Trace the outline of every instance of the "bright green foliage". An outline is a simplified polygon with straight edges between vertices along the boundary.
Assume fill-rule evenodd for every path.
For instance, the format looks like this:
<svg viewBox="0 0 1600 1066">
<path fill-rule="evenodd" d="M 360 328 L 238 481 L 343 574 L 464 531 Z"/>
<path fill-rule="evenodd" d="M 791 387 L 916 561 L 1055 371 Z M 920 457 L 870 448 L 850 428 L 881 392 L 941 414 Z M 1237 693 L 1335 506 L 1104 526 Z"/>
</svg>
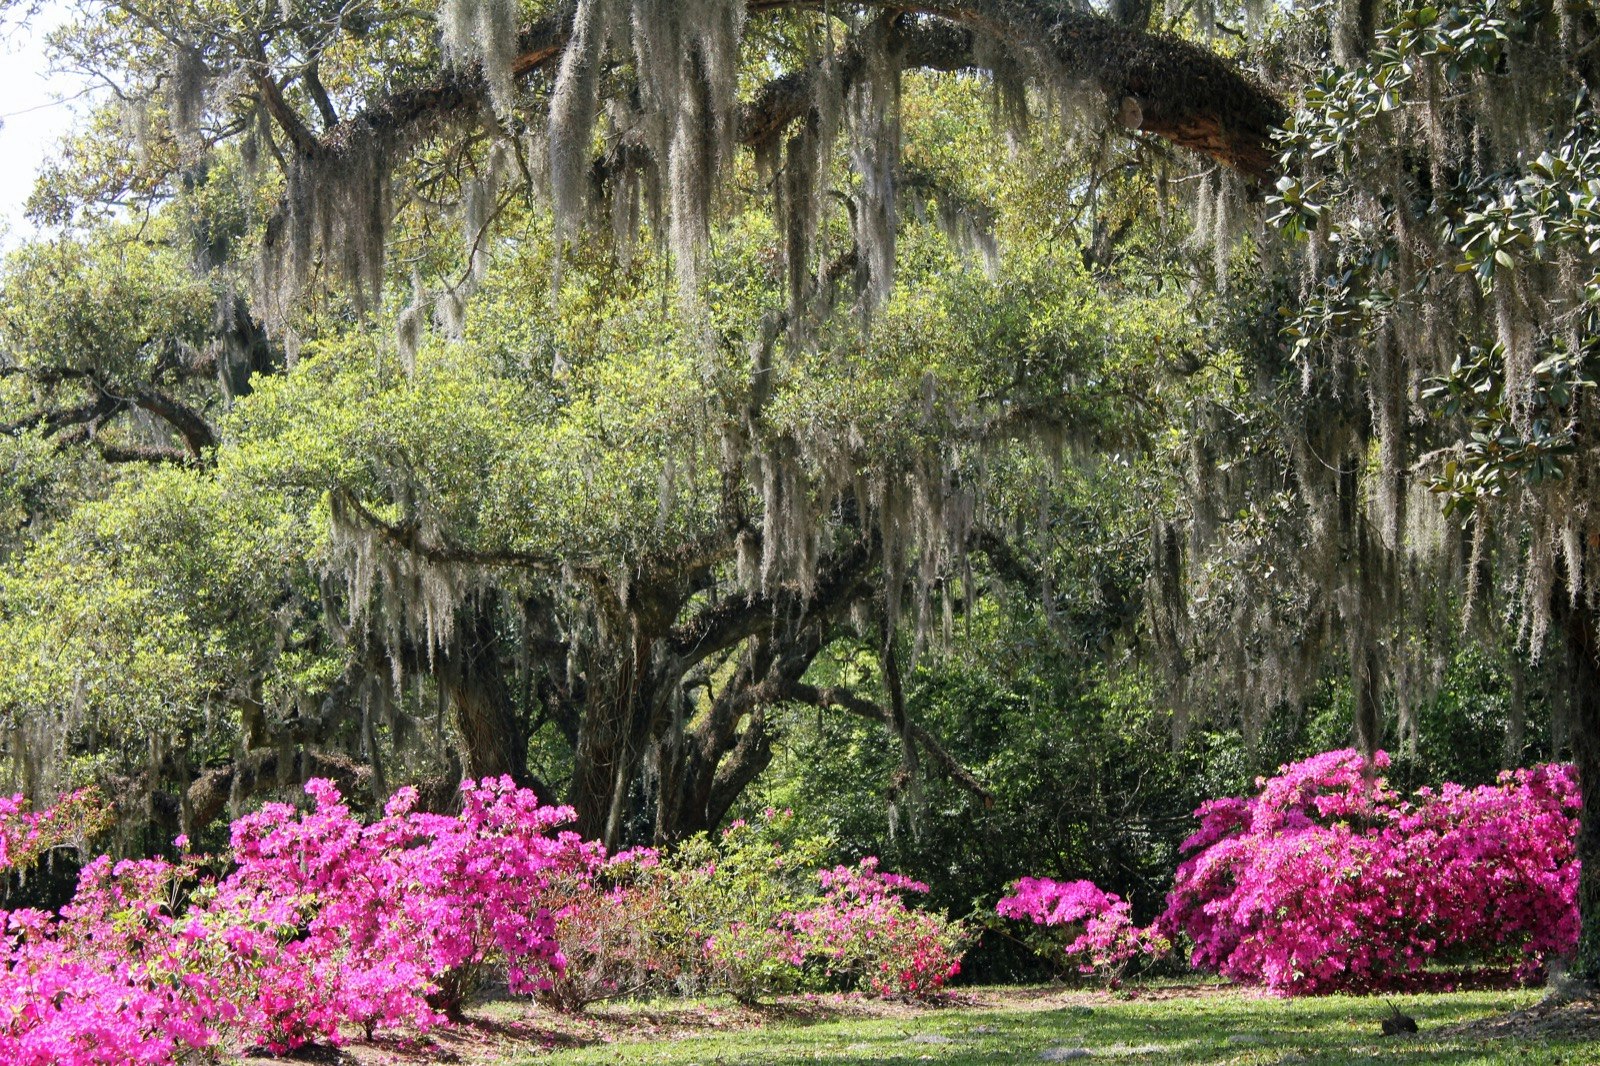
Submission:
<svg viewBox="0 0 1600 1066">
<path fill-rule="evenodd" d="M 1534 664 L 1560 567 L 1581 594 L 1588 410 L 1594 151 L 1565 67 L 1517 63 L 1593 34 L 1496 0 L 1443 10 L 1408 4 L 1352 31 L 1353 4 L 1271 9 L 1212 3 L 1115 17 L 1188 34 L 1256 69 L 1295 107 L 1266 221 L 1246 182 L 1161 140 L 1155 86 L 1086 92 L 1032 68 L 1042 55 L 916 15 L 884 19 L 845 3 L 739 15 L 729 0 L 635 5 L 597 45 L 581 27 L 628 4 L 528 2 L 452 0 L 435 12 L 399 4 L 131 3 L 86 8 L 59 41 L 67 56 L 123 86 L 71 138 L 33 203 L 38 216 L 85 229 L 20 251 L 0 281 L 0 714 L 17 739 L 15 777 L 32 788 L 95 779 L 164 839 L 321 772 L 371 807 L 402 782 L 443 806 L 460 776 L 507 775 L 578 806 L 581 832 L 614 845 L 689 837 L 772 800 L 851 859 L 881 853 L 954 913 L 982 909 L 1019 873 L 1092 878 L 1149 912 L 1161 895 L 1189 809 L 1286 759 L 1357 738 L 1466 780 L 1563 743 L 1555 668 Z M 735 877 L 703 887 L 703 910 L 778 907 L 772 854 L 734 842 Z M 1531 490 L 1557 495 L 1531 537 L 1494 540 L 1483 508 Z M 766 141 L 751 132 L 777 76 L 818 80 Z M 765 936 L 753 913 L 718 958 L 717 986 L 748 996 L 775 974 L 741 971 L 738 935 Z M 884 68 L 891 33 L 936 56 L 915 74 Z M 977 968 L 1010 973 L 1017 954 L 989 938 Z M 1119 28 L 1107 39 L 1172 49 Z"/>
<path fill-rule="evenodd" d="M 753 822 L 736 822 L 716 839 L 699 836 L 671 853 L 661 874 L 668 882 L 669 907 L 662 939 L 703 957 L 690 960 L 683 973 L 700 991 L 727 994 L 744 1003 L 796 989 L 805 975 L 794 960 L 805 952 L 786 931 L 788 916 L 817 904 L 820 891 L 815 875 L 831 848 L 826 837 L 791 837 L 791 814 L 770 814 Z"/>
<path fill-rule="evenodd" d="M 140 772 L 157 773 L 168 758 L 200 758 L 235 745 L 241 723 L 260 718 L 265 702 L 327 687 L 294 627 L 295 580 L 305 581 L 303 527 L 285 519 L 270 496 L 224 497 L 214 480 L 172 468 L 127 479 L 107 499 L 84 505 L 47 534 L 0 582 L 0 628 L 9 653 L 0 665 L 0 700 L 27 741 L 28 784 L 41 789 Z"/>
<path fill-rule="evenodd" d="M 164 362 L 176 371 L 181 363 L 199 357 L 209 337 L 213 307 L 213 290 L 169 251 L 126 230 L 114 230 L 93 241 L 62 241 L 24 246 L 9 260 L 0 299 L 0 325 L 11 364 L 37 370 L 99 374 L 108 382 L 138 381 Z"/>
</svg>

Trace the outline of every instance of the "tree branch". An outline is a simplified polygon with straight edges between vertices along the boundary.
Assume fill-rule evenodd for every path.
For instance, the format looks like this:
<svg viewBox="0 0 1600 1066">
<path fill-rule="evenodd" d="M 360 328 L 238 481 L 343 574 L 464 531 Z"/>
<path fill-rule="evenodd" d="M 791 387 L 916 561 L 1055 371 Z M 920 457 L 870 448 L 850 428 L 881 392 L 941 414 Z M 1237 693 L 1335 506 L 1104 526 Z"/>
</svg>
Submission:
<svg viewBox="0 0 1600 1066">
<path fill-rule="evenodd" d="M 195 456 L 185 449 L 152 445 L 125 445 L 106 442 L 96 437 L 92 443 L 97 453 L 107 462 L 113 463 L 188 464 L 194 462 Z"/>
<path fill-rule="evenodd" d="M 903 62 L 908 68 L 951 70 L 977 66 L 973 36 L 980 33 L 1048 63 L 1059 76 L 1095 86 L 1124 123 L 1214 158 L 1254 181 L 1265 182 L 1276 170 L 1270 135 L 1286 114 L 1282 104 L 1258 81 L 1215 53 L 1174 37 L 1134 28 L 1107 17 L 1062 9 L 1046 0 L 840 0 L 833 6 L 896 10 L 943 21 L 916 20 L 902 26 Z M 480 106 L 488 95 L 481 73 L 474 69 L 443 75 L 430 85 L 399 91 L 341 122 L 319 141 L 310 135 L 269 77 L 257 79 L 267 108 L 304 155 L 335 156 L 355 137 L 377 131 L 401 132 L 455 110 Z M 740 138 L 747 146 L 766 142 L 809 108 L 812 71 L 787 74 L 764 89 L 740 114 Z M 574 5 L 566 4 L 561 12 L 533 23 L 519 34 L 512 70 L 519 78 L 550 71 L 560 58 L 570 33 Z M 819 0 L 749 0 L 750 12 L 821 8 Z"/>
<path fill-rule="evenodd" d="M 203 828 L 222 816 L 234 794 L 247 800 L 262 788 L 278 788 L 285 767 L 281 766 L 278 749 L 271 748 L 253 750 L 242 755 L 235 762 L 204 771 L 189 784 L 185 796 L 193 830 Z M 302 768 L 335 781 L 346 796 L 355 796 L 370 789 L 371 769 L 346 757 L 326 752 L 304 750 L 299 756 Z"/>
<path fill-rule="evenodd" d="M 708 656 L 771 628 L 776 620 L 800 611 L 822 615 L 844 604 L 860 586 L 873 557 L 868 538 L 863 537 L 821 565 L 812 595 L 808 601 L 795 589 L 783 588 L 770 596 L 730 597 L 674 627 L 667 637 L 668 650 L 683 662 L 685 669 Z"/>
<path fill-rule="evenodd" d="M 392 524 L 380 518 L 351 493 L 343 489 L 335 489 L 330 493 L 336 518 L 353 515 L 391 546 L 435 564 L 458 563 L 470 565 L 510 567 L 547 571 L 558 571 L 563 567 L 560 560 L 538 553 L 510 551 L 488 552 L 429 542 L 423 537 L 418 523 L 412 520 Z"/>
<path fill-rule="evenodd" d="M 199 459 L 205 450 L 215 447 L 217 442 L 212 426 L 197 412 L 173 398 L 153 389 L 140 389 L 133 394 L 133 400 L 140 407 L 166 422 L 182 437 L 191 456 Z"/>
<path fill-rule="evenodd" d="M 271 117 L 288 138 L 299 154 L 310 157 L 320 154 L 325 148 L 285 98 L 280 87 L 267 71 L 263 60 L 258 66 L 253 75 L 262 103 Z"/>
<path fill-rule="evenodd" d="M 318 110 L 325 129 L 330 129 L 338 124 L 339 118 L 328 93 L 320 79 L 317 61 L 309 62 L 302 74 L 302 82 Z"/>
<path fill-rule="evenodd" d="M 820 687 L 794 682 L 784 688 L 783 697 L 822 708 L 836 708 L 896 728 L 893 712 L 847 689 L 837 686 Z M 951 780 L 979 798 L 986 808 L 993 808 L 995 800 L 993 793 L 953 756 L 943 746 L 935 737 L 919 724 L 907 720 L 904 727 L 918 745 L 944 772 Z"/>
</svg>

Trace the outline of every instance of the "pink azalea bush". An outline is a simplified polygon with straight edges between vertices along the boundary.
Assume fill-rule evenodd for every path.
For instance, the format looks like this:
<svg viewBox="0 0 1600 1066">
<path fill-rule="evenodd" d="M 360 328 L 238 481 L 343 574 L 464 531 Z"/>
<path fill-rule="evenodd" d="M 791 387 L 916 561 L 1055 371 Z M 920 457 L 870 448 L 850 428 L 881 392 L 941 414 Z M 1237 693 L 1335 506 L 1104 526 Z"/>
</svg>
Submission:
<svg viewBox="0 0 1600 1066">
<path fill-rule="evenodd" d="M 1379 776 L 1390 760 L 1382 751 L 1369 763 L 1354 751 L 1343 749 L 1284 767 L 1252 800 L 1215 800 L 1196 811 L 1202 825 L 1183 847 L 1190 857 L 1180 866 L 1162 923 L 1190 935 L 1194 964 L 1288 993 L 1391 988 L 1417 982 L 1427 963 L 1437 960 L 1511 966 L 1526 979 L 1540 974 L 1546 959 L 1571 953 L 1578 940 L 1576 834 L 1580 796 L 1572 767 L 1549 765 L 1502 773 L 1496 784 L 1470 788 L 1449 784 L 1403 799 Z"/>
<path fill-rule="evenodd" d="M 828 975 L 850 977 L 877 995 L 888 998 L 927 998 L 940 990 L 959 972 L 965 937 L 960 927 L 940 914 L 907 908 L 902 893 L 926 893 L 929 886 L 904 876 L 881 871 L 877 857 L 867 857 L 854 867 L 840 866 L 817 874 L 824 892 L 819 904 L 788 916 L 806 954 L 817 958 Z"/>
<path fill-rule="evenodd" d="M 89 841 L 110 826 L 111 810 L 94 789 L 81 789 L 60 797 L 54 805 L 41 811 L 33 811 L 22 793 L 0 798 L 0 869 L 27 869 L 56 848 L 70 848 L 81 852 L 86 849 Z"/>
<path fill-rule="evenodd" d="M 546 806 L 507 779 L 463 783 L 461 814 L 450 816 L 415 812 L 416 791 L 402 788 L 388 801 L 383 817 L 367 826 L 352 814 L 330 782 L 313 780 L 306 788 L 317 804 L 305 815 L 284 804 L 270 804 L 234 823 L 231 843 L 237 869 L 223 882 L 217 904 L 230 915 L 287 900 L 302 901 L 295 939 L 284 948 L 286 967 L 305 975 L 304 984 L 290 979 L 285 991 L 316 990 L 306 1003 L 285 994 L 285 1017 L 303 1021 L 305 1009 L 328 1016 L 313 1028 L 331 1036 L 339 1020 L 371 1028 L 408 1024 L 425 1028 L 444 1019 L 434 1004 L 453 1009 L 466 970 L 493 962 L 503 967 L 512 992 L 532 993 L 564 964 L 556 942 L 554 918 L 540 898 L 550 874 L 586 862 L 593 849 L 572 833 L 551 834 L 575 816 L 570 808 Z"/>
<path fill-rule="evenodd" d="M 362 825 L 325 780 L 307 785 L 316 807 L 307 814 L 273 803 L 233 825 L 234 867 L 222 878 L 204 876 L 200 859 L 94 862 L 84 869 L 75 899 L 56 916 L 22 910 L 5 916 L 7 935 L 0 972 L 0 1054 L 10 1065 L 166 1064 L 191 1051 L 261 1044 L 280 1051 L 318 1038 L 338 1042 L 342 1025 L 428 1027 L 442 1022 L 455 981 L 476 966 L 499 965 L 514 990 L 537 990 L 565 965 L 541 891 L 553 872 L 588 860 L 592 850 L 571 833 L 550 833 L 572 817 L 571 809 L 541 806 L 533 795 L 503 779 L 463 785 L 463 813 L 453 817 L 418 813 L 410 790 L 398 792 L 378 821 Z"/>
<path fill-rule="evenodd" d="M 0 1054 L 10 1063 L 31 1066 L 129 1063 L 153 1066 L 168 1063 L 182 1052 L 211 1046 L 216 1038 L 215 1011 L 201 982 L 188 977 L 183 961 L 189 946 L 174 934 L 173 921 L 156 898 L 172 884 L 171 865 L 158 860 L 116 869 L 104 858 L 84 869 L 78 895 L 60 918 L 38 910 L 17 910 L 5 915 L 6 939 L 0 950 Z"/>
<path fill-rule="evenodd" d="M 1369 762 L 1353 750 L 1341 749 L 1282 767 L 1252 798 L 1213 799 L 1195 812 L 1200 828 L 1181 846 L 1187 857 L 1179 868 L 1163 916 L 1147 930 L 1133 927 L 1126 903 L 1088 883 L 1024 878 L 998 908 L 1003 916 L 1083 930 L 1065 949 L 1084 958 L 1085 970 L 1114 966 L 1142 953 L 1159 953 L 1179 932 L 1190 938 L 1192 965 L 1288 994 L 1378 990 L 1460 979 L 1429 964 L 1495 968 L 1526 980 L 1538 977 L 1548 959 L 1572 953 L 1578 935 L 1576 835 L 1580 796 L 1572 767 L 1548 765 L 1503 773 L 1495 784 L 1470 789 L 1450 783 L 1403 798 L 1380 775 L 1390 762 L 1382 751 Z"/>
</svg>

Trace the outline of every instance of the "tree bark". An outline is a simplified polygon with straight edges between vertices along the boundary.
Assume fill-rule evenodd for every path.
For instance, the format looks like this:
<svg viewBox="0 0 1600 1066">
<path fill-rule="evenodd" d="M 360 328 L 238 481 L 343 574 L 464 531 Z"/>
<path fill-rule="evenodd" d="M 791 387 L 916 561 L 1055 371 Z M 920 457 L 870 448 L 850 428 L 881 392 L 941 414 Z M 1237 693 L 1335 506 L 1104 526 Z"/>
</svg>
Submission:
<svg viewBox="0 0 1600 1066">
<path fill-rule="evenodd" d="M 757 682 L 771 667 L 770 645 L 758 639 L 740 652 L 742 661 L 714 699 L 704 719 L 692 731 L 686 725 L 687 708 L 675 708 L 670 723 L 655 747 L 658 777 L 655 843 L 661 845 L 714 827 L 711 802 L 721 762 L 740 747 L 739 724 L 759 696 Z M 759 759 L 761 752 L 748 752 L 750 758 Z"/>
<path fill-rule="evenodd" d="M 499 654 L 498 595 L 485 592 L 470 596 L 458 613 L 454 638 L 439 667 L 438 679 L 462 741 L 464 772 L 472 778 L 509 776 L 520 785 L 531 785 L 527 762 L 528 740 L 522 719 L 513 703 Z"/>
<path fill-rule="evenodd" d="M 1570 737 L 1582 796 L 1576 854 L 1580 867 L 1578 902 L 1581 924 L 1579 942 L 1570 972 L 1573 977 L 1590 986 L 1600 985 L 1600 647 L 1593 610 L 1583 603 L 1573 605 L 1564 591 L 1557 591 L 1552 611 L 1556 625 L 1565 637 L 1571 673 Z"/>
<path fill-rule="evenodd" d="M 1514 769 L 1521 765 L 1526 742 L 1527 700 L 1527 667 L 1520 652 L 1513 652 L 1508 663 L 1512 688 L 1508 713 L 1502 763 L 1504 769 Z"/>
<path fill-rule="evenodd" d="M 576 831 L 585 838 L 600 840 L 612 850 L 623 844 L 630 793 L 649 732 L 651 687 L 649 683 L 652 638 L 639 630 L 639 619 L 631 617 L 626 622 L 631 631 L 624 645 L 610 650 L 616 664 L 591 663 L 587 699 L 581 713 L 569 801 L 577 813 Z"/>
</svg>

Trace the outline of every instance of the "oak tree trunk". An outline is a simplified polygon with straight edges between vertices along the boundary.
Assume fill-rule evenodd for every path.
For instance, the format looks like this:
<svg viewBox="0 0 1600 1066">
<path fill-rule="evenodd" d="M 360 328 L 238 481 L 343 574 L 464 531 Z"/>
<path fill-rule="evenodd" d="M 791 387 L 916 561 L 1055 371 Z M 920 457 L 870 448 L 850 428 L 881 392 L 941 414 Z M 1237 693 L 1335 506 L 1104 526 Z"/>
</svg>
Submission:
<svg viewBox="0 0 1600 1066">
<path fill-rule="evenodd" d="M 528 769 L 528 740 L 522 718 L 514 704 L 499 652 L 498 599 L 492 592 L 470 596 L 458 613 L 454 637 L 440 664 L 439 681 L 461 739 L 465 774 L 472 778 L 509 776 L 520 785 L 532 785 Z"/>
</svg>

